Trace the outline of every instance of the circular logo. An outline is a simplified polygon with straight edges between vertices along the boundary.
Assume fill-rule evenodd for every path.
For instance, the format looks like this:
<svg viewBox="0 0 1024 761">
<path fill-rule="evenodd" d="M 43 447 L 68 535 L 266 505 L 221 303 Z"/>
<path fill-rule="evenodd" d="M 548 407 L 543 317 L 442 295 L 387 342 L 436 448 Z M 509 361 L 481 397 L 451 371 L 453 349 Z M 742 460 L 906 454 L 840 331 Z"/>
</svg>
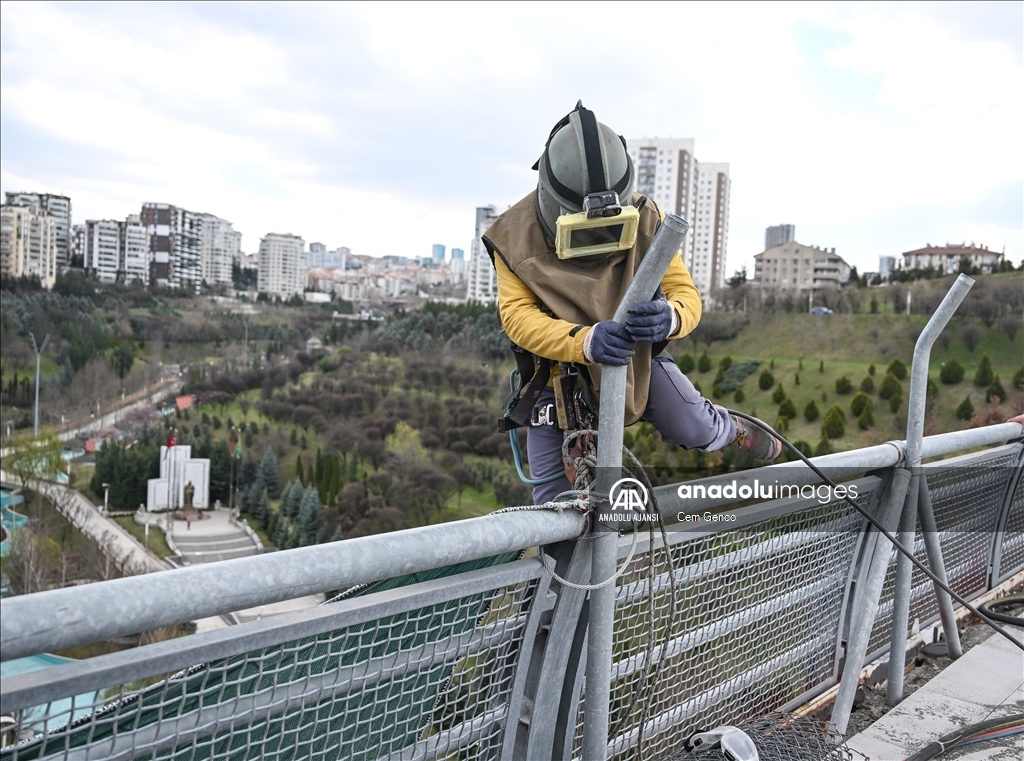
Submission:
<svg viewBox="0 0 1024 761">
<path fill-rule="evenodd" d="M 649 497 L 646 487 L 635 478 L 624 478 L 614 483 L 610 489 L 609 500 L 612 509 L 628 511 L 645 512 L 649 501 Z"/>
</svg>

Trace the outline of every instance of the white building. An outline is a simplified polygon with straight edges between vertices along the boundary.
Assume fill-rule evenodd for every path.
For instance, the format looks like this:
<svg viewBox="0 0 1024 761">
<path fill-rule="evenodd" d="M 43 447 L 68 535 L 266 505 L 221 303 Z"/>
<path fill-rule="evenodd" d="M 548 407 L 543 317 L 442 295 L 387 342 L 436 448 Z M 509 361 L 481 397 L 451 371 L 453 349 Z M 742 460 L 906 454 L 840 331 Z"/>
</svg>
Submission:
<svg viewBox="0 0 1024 761">
<path fill-rule="evenodd" d="M 0 208 L 0 274 L 13 278 L 37 276 L 44 288 L 52 288 L 57 273 L 56 256 L 56 218 L 39 205 L 34 203 L 27 205 L 3 204 Z"/>
<path fill-rule="evenodd" d="M 986 245 L 965 244 L 947 244 L 943 246 L 933 246 L 929 243 L 923 248 L 903 253 L 903 269 L 908 270 L 933 268 L 944 274 L 958 273 L 962 259 L 966 259 L 972 267 L 977 267 L 983 274 L 989 274 L 1000 267 L 1004 254 L 989 250 Z"/>
<path fill-rule="evenodd" d="M 800 244 L 794 241 L 777 246 L 755 255 L 755 266 L 754 279 L 761 289 L 794 295 L 821 290 L 836 290 L 849 280 L 851 268 L 842 258 L 835 253 L 835 248 L 827 249 Z"/>
<path fill-rule="evenodd" d="M 58 195 L 42 193 L 21 192 L 15 193 L 9 192 L 5 195 L 7 205 L 24 206 L 36 204 L 55 218 L 55 235 L 56 265 L 59 271 L 65 271 L 71 264 L 71 202 L 69 197 Z"/>
<path fill-rule="evenodd" d="M 138 281 L 144 284 L 148 282 L 149 246 L 149 236 L 138 215 L 130 215 L 125 221 L 111 220 L 88 220 L 83 227 L 82 238 L 83 266 L 86 272 L 102 282 L 132 283 Z"/>
<path fill-rule="evenodd" d="M 201 245 L 200 256 L 202 279 L 209 286 L 221 285 L 226 286 L 232 285 L 232 264 L 240 252 L 241 233 L 234 230 L 231 223 L 211 214 L 201 214 Z"/>
<path fill-rule="evenodd" d="M 475 235 L 472 243 L 470 259 L 467 276 L 467 301 L 482 303 L 495 303 L 497 298 L 496 272 L 481 239 L 483 235 L 490 226 L 498 217 L 497 207 L 491 206 L 477 207 L 476 214 Z"/>
<path fill-rule="evenodd" d="M 765 233 L 765 244 L 764 249 L 767 250 L 786 243 L 791 243 L 795 241 L 795 225 L 789 224 L 784 224 L 767 227 Z"/>
<path fill-rule="evenodd" d="M 301 295 L 305 287 L 305 269 L 303 258 L 305 243 L 301 237 L 290 234 L 271 233 L 261 239 L 258 256 L 258 292 L 273 296 L 278 296 L 285 299 L 297 294 Z"/>
<path fill-rule="evenodd" d="M 729 164 L 698 162 L 694 152 L 694 140 L 687 138 L 674 139 L 653 138 L 627 140 L 636 171 L 635 190 L 655 201 L 662 211 L 680 216 L 692 223 L 680 253 L 698 289 L 706 296 L 714 289 L 723 287 L 726 271 L 731 183 L 729 176 Z"/>
<path fill-rule="evenodd" d="M 348 257 L 351 253 L 349 248 L 341 247 L 329 252 L 323 243 L 309 243 L 309 251 L 304 254 L 304 262 L 307 269 L 317 268 L 328 269 L 345 269 Z"/>
</svg>

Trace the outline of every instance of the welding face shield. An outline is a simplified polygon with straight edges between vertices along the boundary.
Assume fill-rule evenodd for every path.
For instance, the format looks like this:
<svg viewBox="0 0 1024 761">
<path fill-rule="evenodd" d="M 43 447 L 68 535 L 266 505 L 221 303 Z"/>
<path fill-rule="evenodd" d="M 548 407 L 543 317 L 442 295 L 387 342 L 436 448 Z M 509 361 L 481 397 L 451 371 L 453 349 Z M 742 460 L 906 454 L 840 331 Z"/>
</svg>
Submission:
<svg viewBox="0 0 1024 761">
<path fill-rule="evenodd" d="M 634 167 L 627 153 L 625 140 L 608 127 L 597 122 L 593 114 L 579 103 L 575 110 L 559 121 L 551 132 L 543 154 L 534 167 L 539 173 L 537 197 L 538 217 L 547 234 L 555 243 L 556 255 L 561 259 L 600 256 L 634 247 L 640 212 L 630 204 Z"/>
</svg>

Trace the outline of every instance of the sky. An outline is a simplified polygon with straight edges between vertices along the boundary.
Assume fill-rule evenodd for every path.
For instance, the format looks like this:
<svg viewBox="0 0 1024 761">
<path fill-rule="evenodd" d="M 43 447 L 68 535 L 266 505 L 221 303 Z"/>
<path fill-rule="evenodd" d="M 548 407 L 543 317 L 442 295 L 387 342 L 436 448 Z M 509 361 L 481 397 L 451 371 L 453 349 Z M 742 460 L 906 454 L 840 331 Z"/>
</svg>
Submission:
<svg viewBox="0 0 1024 761">
<path fill-rule="evenodd" d="M 551 127 L 580 100 L 624 137 L 693 137 L 698 160 L 729 162 L 732 187 L 727 272 L 752 264 L 769 224 L 794 223 L 798 242 L 832 248 L 861 271 L 878 270 L 878 257 L 947 242 L 985 244 L 1019 262 L 1024 255 L 1024 20 L 1021 3 L 639 3 L 99 4 L 4 2 L 0 5 L 0 190 L 50 192 L 71 196 L 74 222 L 136 214 L 144 201 L 168 203 L 226 218 L 243 234 L 242 250 L 254 253 L 265 233 L 289 233 L 365 255 L 429 256 L 433 243 L 470 250 L 477 206 L 507 207 L 534 189 L 536 161 Z"/>
</svg>

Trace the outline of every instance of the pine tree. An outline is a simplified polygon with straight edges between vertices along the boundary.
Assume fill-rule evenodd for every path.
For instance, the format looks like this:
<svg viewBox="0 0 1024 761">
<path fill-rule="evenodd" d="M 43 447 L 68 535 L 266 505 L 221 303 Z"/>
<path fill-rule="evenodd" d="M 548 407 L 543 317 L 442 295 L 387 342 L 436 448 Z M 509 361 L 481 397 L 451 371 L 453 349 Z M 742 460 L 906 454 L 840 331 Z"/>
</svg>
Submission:
<svg viewBox="0 0 1024 761">
<path fill-rule="evenodd" d="M 835 439 L 840 438 L 845 434 L 845 415 L 843 411 L 839 406 L 834 404 L 829 409 L 825 415 L 822 426 L 822 432 L 823 438 Z"/>
<path fill-rule="evenodd" d="M 696 363 L 691 354 L 685 353 L 680 358 L 677 365 L 682 373 L 687 374 L 693 371 L 696 366 Z"/>
<path fill-rule="evenodd" d="M 874 363 L 870 364 L 868 370 L 868 374 L 873 377 L 876 373 L 876 369 Z"/>
<path fill-rule="evenodd" d="M 902 405 L 902 392 L 899 392 L 892 395 L 889 399 L 889 407 L 892 414 L 898 413 Z"/>
<path fill-rule="evenodd" d="M 301 503 L 298 516 L 298 523 L 301 534 L 301 543 L 307 545 L 316 543 L 317 521 L 317 514 L 321 506 L 317 491 L 313 486 L 306 487 Z"/>
<path fill-rule="evenodd" d="M 867 375 L 861 382 L 860 385 L 860 391 L 866 394 L 871 394 L 874 390 L 874 382 L 871 376 Z"/>
<path fill-rule="evenodd" d="M 795 418 L 797 413 L 795 406 L 790 398 L 786 397 L 779 406 L 778 412 L 779 416 L 787 418 L 787 420 Z"/>
<path fill-rule="evenodd" d="M 974 408 L 969 396 L 968 394 L 957 408 L 956 411 L 956 415 L 958 419 L 966 421 L 972 419 L 974 412 Z"/>
<path fill-rule="evenodd" d="M 835 381 L 836 393 L 843 395 L 852 393 L 853 389 L 853 386 L 849 379 L 845 374 Z"/>
<path fill-rule="evenodd" d="M 296 459 L 296 479 L 305 485 L 306 479 L 303 462 L 301 454 L 297 454 Z"/>
<path fill-rule="evenodd" d="M 958 383 L 964 378 L 965 370 L 956 359 L 953 359 L 943 364 L 940 371 L 940 379 L 944 384 L 951 385 Z"/>
<path fill-rule="evenodd" d="M 992 382 L 986 390 L 986 401 L 991 402 L 996 399 L 1000 402 L 1006 401 L 1007 396 L 1006 392 L 1000 381 L 998 374 L 996 374 Z"/>
<path fill-rule="evenodd" d="M 261 489 L 257 497 L 254 512 L 254 516 L 261 524 L 265 525 L 269 517 L 271 510 L 268 496 L 265 489 Z"/>
<path fill-rule="evenodd" d="M 786 399 L 786 393 L 784 390 L 782 383 L 779 383 L 775 389 L 772 395 L 772 401 L 776 404 L 781 404 L 784 399 Z"/>
<path fill-rule="evenodd" d="M 986 387 L 993 383 L 994 376 L 989 355 L 985 353 L 980 362 L 979 367 L 974 378 L 974 384 L 979 387 Z"/>
<path fill-rule="evenodd" d="M 865 407 L 872 407 L 872 401 L 869 395 L 863 392 L 858 392 L 851 400 L 850 408 L 855 417 L 859 417 L 862 413 Z"/>
<path fill-rule="evenodd" d="M 294 521 L 297 517 L 305 490 L 299 481 L 294 481 L 286 502 L 282 497 L 281 506 L 282 513 L 290 519 Z"/>
<path fill-rule="evenodd" d="M 702 354 L 698 361 L 697 368 L 699 372 L 704 373 L 709 371 L 712 367 L 712 363 L 708 355 L 706 349 Z"/>
<path fill-rule="evenodd" d="M 814 456 L 821 456 L 830 454 L 834 451 L 827 436 L 823 436 L 817 445 L 814 450 Z"/>
<path fill-rule="evenodd" d="M 887 400 L 896 395 L 902 396 L 902 386 L 892 373 L 887 373 L 879 388 L 878 394 L 880 398 Z"/>
<path fill-rule="evenodd" d="M 875 421 L 873 416 L 872 405 L 869 403 L 864 406 L 862 411 L 857 419 L 858 425 L 861 430 L 866 430 L 874 426 Z"/>
<path fill-rule="evenodd" d="M 805 418 L 808 422 L 812 422 L 819 417 L 819 410 L 813 399 L 805 406 L 803 413 Z"/>
<path fill-rule="evenodd" d="M 261 463 L 259 471 L 259 478 L 265 486 L 270 498 L 275 499 L 280 496 L 281 492 L 279 469 L 272 448 L 268 447 Z"/>
<path fill-rule="evenodd" d="M 894 358 L 887 368 L 887 373 L 891 373 L 893 375 L 899 380 L 904 380 L 907 376 L 907 366 L 898 358 Z"/>
<path fill-rule="evenodd" d="M 766 367 L 759 376 L 759 388 L 764 391 L 768 390 L 776 383 L 773 375 Z"/>
</svg>

